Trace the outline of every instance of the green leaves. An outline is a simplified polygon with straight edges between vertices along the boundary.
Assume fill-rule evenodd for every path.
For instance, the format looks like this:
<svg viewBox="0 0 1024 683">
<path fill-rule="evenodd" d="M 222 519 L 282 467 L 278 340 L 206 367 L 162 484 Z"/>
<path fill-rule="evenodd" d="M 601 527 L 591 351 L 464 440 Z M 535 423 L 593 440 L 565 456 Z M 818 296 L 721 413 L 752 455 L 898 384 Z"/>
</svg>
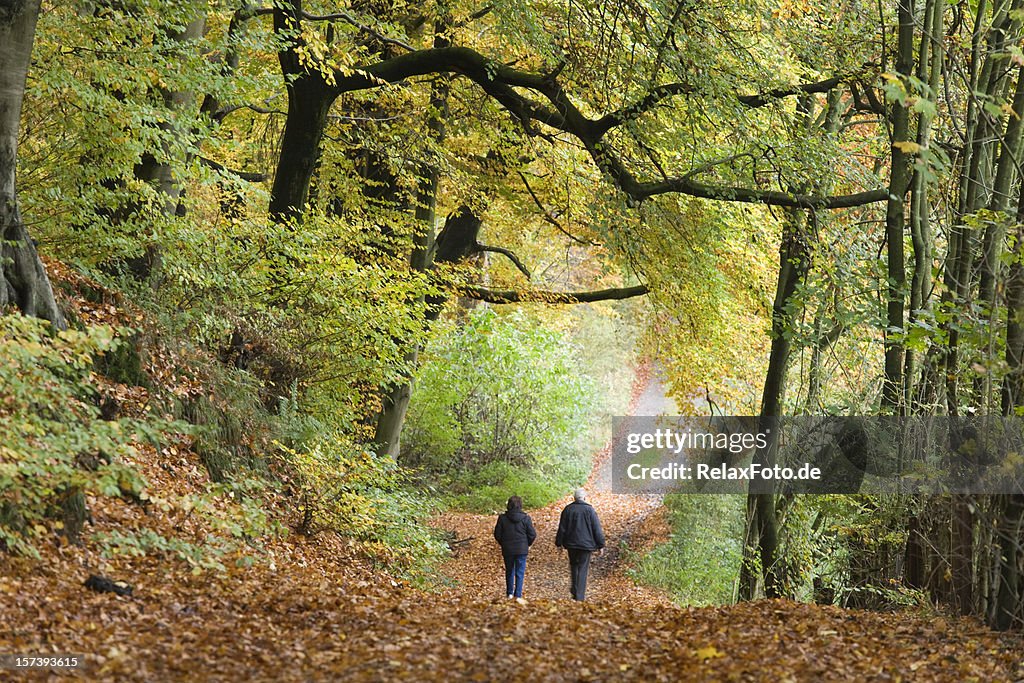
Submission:
<svg viewBox="0 0 1024 683">
<path fill-rule="evenodd" d="M 594 389 L 587 378 L 579 375 L 575 349 L 557 334 L 546 331 L 521 314 L 499 315 L 487 308 L 471 314 L 464 326 L 447 328 L 425 352 L 426 361 L 420 373 L 413 398 L 403 443 L 408 462 L 438 472 L 479 468 L 491 462 L 540 467 L 571 458 L 580 436 L 588 431 L 593 416 L 589 414 Z"/>
<path fill-rule="evenodd" d="M 96 385 L 91 372 L 94 358 L 111 350 L 118 342 L 111 327 L 95 327 L 84 331 L 70 330 L 52 335 L 49 325 L 34 318 L 0 315 L 0 356 L 8 360 L 0 366 L 0 543 L 13 551 L 34 555 L 39 537 L 46 533 L 64 498 L 79 492 L 112 497 L 141 494 L 147 483 L 128 463 L 135 455 L 139 437 L 154 426 L 135 419 L 101 420 Z M 155 419 L 165 431 L 174 427 Z"/>
</svg>

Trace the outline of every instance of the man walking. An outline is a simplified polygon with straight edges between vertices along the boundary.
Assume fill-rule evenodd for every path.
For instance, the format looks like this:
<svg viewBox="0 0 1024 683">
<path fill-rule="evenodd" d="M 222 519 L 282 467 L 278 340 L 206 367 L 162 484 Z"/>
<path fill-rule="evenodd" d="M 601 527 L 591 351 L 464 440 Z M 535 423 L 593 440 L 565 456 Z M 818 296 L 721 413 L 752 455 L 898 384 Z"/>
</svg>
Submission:
<svg viewBox="0 0 1024 683">
<path fill-rule="evenodd" d="M 586 492 L 581 487 L 574 490 L 574 501 L 564 508 L 561 514 L 555 541 L 556 547 L 567 549 L 571 575 L 571 593 L 574 600 L 584 601 L 591 555 L 595 550 L 602 554 L 605 544 L 605 537 L 599 519 L 593 507 L 586 502 Z"/>
</svg>

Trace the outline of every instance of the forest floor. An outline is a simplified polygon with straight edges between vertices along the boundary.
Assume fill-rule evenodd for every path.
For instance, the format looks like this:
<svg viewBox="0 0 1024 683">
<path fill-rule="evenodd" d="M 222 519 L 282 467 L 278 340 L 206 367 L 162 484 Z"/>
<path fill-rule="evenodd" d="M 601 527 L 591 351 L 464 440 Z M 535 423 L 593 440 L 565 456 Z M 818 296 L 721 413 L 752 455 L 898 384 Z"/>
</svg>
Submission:
<svg viewBox="0 0 1024 683">
<path fill-rule="evenodd" d="M 621 681 L 1024 681 L 1024 646 L 1020 634 L 996 634 L 976 621 L 926 613 L 875 613 L 781 601 L 759 601 L 720 607 L 678 608 L 657 591 L 635 585 L 627 573 L 632 554 L 665 537 L 667 529 L 658 499 L 615 495 L 608 491 L 601 456 L 591 482 L 593 502 L 606 526 L 609 552 L 594 562 L 587 603 L 568 599 L 568 562 L 552 546 L 558 513 L 565 500 L 532 513 L 540 535 L 527 566 L 526 601 L 505 599 L 500 555 L 491 536 L 494 516 L 451 514 L 438 517 L 437 524 L 471 540 L 443 568 L 442 590 L 426 591 L 387 576 L 334 535 L 290 536 L 271 542 L 264 561 L 247 568 L 231 566 L 223 573 L 193 573 L 186 564 L 152 556 L 101 561 L 91 549 L 58 544 L 46 549 L 42 561 L 0 555 L 0 653 L 35 656 L 57 653 L 82 655 L 84 667 L 70 672 L 0 670 L 0 680 L 175 681 Z M 147 472 L 156 487 L 185 486 L 200 473 L 197 464 L 184 457 Z M 83 580 L 99 566 L 134 587 L 132 595 L 101 594 L 82 588 Z M 93 511 L 97 526 L 132 529 L 132 518 L 99 507 Z M 636 409 L 649 409 L 640 398 Z"/>
</svg>

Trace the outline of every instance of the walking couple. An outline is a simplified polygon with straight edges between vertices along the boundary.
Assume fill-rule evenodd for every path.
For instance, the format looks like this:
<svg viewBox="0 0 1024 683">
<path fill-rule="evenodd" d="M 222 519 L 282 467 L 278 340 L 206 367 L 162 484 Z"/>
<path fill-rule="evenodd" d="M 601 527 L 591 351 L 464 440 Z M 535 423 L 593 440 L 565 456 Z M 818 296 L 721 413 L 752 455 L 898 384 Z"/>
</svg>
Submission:
<svg viewBox="0 0 1024 683">
<path fill-rule="evenodd" d="M 603 553 L 605 537 L 595 509 L 586 501 L 586 493 L 581 487 L 574 491 L 574 500 L 562 510 L 555 538 L 555 546 L 568 552 L 571 580 L 571 595 L 574 600 L 583 601 L 585 597 L 590 560 L 593 552 Z M 513 496 L 508 500 L 506 512 L 499 515 L 494 531 L 494 537 L 501 547 L 504 561 L 506 578 L 506 593 L 509 598 L 522 598 L 528 550 L 538 536 L 530 517 L 523 510 L 520 496 Z"/>
</svg>

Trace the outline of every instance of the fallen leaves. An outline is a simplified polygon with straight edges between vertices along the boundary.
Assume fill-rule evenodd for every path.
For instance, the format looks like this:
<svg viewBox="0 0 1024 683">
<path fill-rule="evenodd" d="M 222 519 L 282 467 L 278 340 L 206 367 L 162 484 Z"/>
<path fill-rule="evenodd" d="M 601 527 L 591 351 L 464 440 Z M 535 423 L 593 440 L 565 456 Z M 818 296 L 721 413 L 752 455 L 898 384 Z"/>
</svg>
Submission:
<svg viewBox="0 0 1024 683">
<path fill-rule="evenodd" d="M 708 681 L 1011 681 L 1024 679 L 1024 645 L 1019 634 L 995 634 L 971 620 L 898 613 L 870 613 L 784 601 L 765 601 L 715 607 L 679 609 L 660 593 L 633 583 L 622 570 L 623 559 L 615 553 L 594 559 L 587 603 L 568 600 L 568 560 L 552 546 L 560 503 L 532 513 L 540 536 L 527 561 L 526 599 L 506 600 L 500 552 L 490 540 L 493 516 L 447 514 L 437 522 L 463 538 L 474 537 L 444 569 L 456 583 L 438 594 L 420 591 L 373 568 L 348 541 L 325 534 L 312 539 L 296 536 L 269 541 L 261 562 L 240 568 L 225 559 L 226 572 L 193 574 L 187 564 L 156 556 L 101 558 L 94 548 L 52 545 L 41 562 L 0 554 L 0 652 L 34 655 L 62 652 L 84 654 L 86 668 L 58 675 L 92 681 L 396 681 Z M 207 533 L 202 521 L 175 502 L 195 493 L 205 478 L 187 441 L 139 448 L 139 465 L 150 484 L 149 508 L 112 501 L 92 505 L 98 528 L 127 529 L 143 523 L 188 537 Z M 668 531 L 657 499 L 596 493 L 591 496 L 614 546 L 624 537 L 644 548 Z M 82 581 L 97 570 L 134 586 L 132 596 L 86 591 Z M 111 396 L 131 408 L 149 397 L 133 388 L 110 384 Z M 27 680 L 57 679 L 58 673 L 37 671 L 25 674 Z"/>
</svg>

